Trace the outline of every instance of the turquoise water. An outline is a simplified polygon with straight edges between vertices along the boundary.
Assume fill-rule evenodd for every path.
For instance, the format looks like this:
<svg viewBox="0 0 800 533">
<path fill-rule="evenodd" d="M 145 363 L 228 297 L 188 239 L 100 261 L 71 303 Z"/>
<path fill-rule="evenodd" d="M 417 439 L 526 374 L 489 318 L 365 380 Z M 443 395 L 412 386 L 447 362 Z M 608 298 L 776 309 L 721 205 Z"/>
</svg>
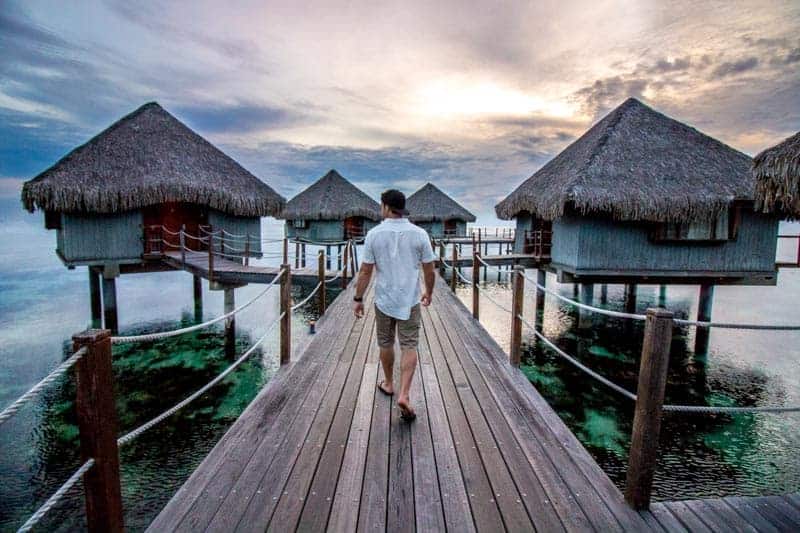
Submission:
<svg viewBox="0 0 800 533">
<path fill-rule="evenodd" d="M 660 440 L 660 456 L 654 483 L 654 499 L 665 500 L 731 495 L 765 495 L 800 491 L 800 414 L 763 414 L 711 415 L 666 413 Z M 707 356 L 694 354 L 694 328 L 677 328 L 673 336 L 666 399 L 667 403 L 717 406 L 800 405 L 800 331 L 778 332 L 712 329 Z M 624 488 L 634 404 L 593 380 L 545 347 L 537 345 L 532 334 L 524 329 L 523 371 L 617 485 Z M 578 329 L 576 312 L 568 305 L 548 295 L 545 303 L 544 334 L 565 352 L 577 357 L 581 362 L 635 393 L 643 330 L 642 322 L 596 316 L 591 330 Z M 713 320 L 731 322 L 798 324 L 797 302 L 800 298 L 800 269 L 783 269 L 776 287 L 716 287 L 713 305 Z M 481 302 L 481 322 L 507 352 L 510 338 L 509 315 L 484 298 Z M 669 286 L 665 306 L 683 318 L 696 318 L 698 290 L 697 286 Z M 600 304 L 600 285 L 594 286 L 594 305 L 624 311 L 624 287 L 608 285 L 608 303 Z M 507 307 L 511 304 L 510 288 L 490 273 L 485 291 Z M 637 312 L 659 305 L 658 286 L 639 286 Z M 788 261 L 796 256 L 796 241 L 779 244 L 779 259 Z M 546 283 L 571 299 L 575 295 L 573 285 L 559 285 L 551 274 Z M 533 324 L 535 297 L 526 288 L 525 317 Z M 471 306 L 471 288 L 461 285 L 457 293 L 466 306 Z M 800 234 L 800 225 L 785 224 L 781 233 Z"/>
<path fill-rule="evenodd" d="M 91 325 L 86 268 L 67 270 L 54 254 L 55 234 L 43 229 L 42 214 L 26 215 L 15 200 L 0 200 L 0 295 L 0 407 L 11 403 L 62 361 L 70 352 L 71 336 Z M 278 366 L 277 349 L 278 332 L 276 327 L 257 353 L 214 389 L 121 450 L 122 485 L 126 526 L 130 531 L 143 530 L 268 380 Z M 78 437 L 74 408 L 75 384 L 70 374 L 0 427 L 0 531 L 15 530 L 80 466 Z M 207 383 L 233 361 L 225 357 L 221 325 L 154 343 L 114 346 L 114 372 L 120 432 L 127 432 L 164 411 Z M 182 271 L 122 276 L 117 283 L 121 335 L 171 329 L 195 323 L 191 276 Z M 277 288 L 237 315 L 237 353 L 241 353 L 263 334 L 266 327 L 277 315 Z M 79 483 L 44 520 L 40 530 L 72 530 L 84 525 L 82 488 Z M 308 322 L 319 317 L 315 297 L 292 318 L 295 343 L 307 334 Z M 223 313 L 222 292 L 210 291 L 204 281 L 203 318 L 207 320 Z M 237 306 L 263 291 L 263 286 L 253 285 L 236 290 Z M 299 302 L 314 286 L 310 281 L 293 285 L 293 297 Z M 264 236 L 282 236 L 282 225 L 265 219 L 263 224 Z M 330 284 L 329 299 L 339 293 Z"/>
</svg>

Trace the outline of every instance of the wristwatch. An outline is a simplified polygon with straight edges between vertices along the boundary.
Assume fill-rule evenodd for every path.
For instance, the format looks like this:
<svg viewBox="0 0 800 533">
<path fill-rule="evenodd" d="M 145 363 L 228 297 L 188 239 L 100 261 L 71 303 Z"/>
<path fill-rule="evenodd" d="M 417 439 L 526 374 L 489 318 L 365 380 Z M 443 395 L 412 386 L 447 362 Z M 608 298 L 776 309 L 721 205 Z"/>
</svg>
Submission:
<svg viewBox="0 0 800 533">
<path fill-rule="evenodd" d="M 354 302 L 363 302 L 363 297 L 360 297 L 354 296 L 353 299 Z"/>
</svg>

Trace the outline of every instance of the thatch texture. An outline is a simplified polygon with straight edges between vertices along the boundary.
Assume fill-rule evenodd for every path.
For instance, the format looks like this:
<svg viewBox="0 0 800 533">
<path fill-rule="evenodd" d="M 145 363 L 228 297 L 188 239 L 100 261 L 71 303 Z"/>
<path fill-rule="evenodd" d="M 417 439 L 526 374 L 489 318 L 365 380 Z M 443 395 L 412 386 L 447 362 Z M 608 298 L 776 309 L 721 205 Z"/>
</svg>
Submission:
<svg viewBox="0 0 800 533">
<path fill-rule="evenodd" d="M 666 116 L 631 98 L 610 113 L 528 179 L 496 206 L 496 214 L 502 219 L 510 219 L 523 210 L 547 220 L 558 219 L 569 205 L 582 214 L 593 212 L 606 213 L 620 220 L 687 221 L 714 217 L 736 199 L 752 199 L 754 186 L 750 170 L 751 159 L 746 155 L 688 126 Z"/>
<path fill-rule="evenodd" d="M 310 220 L 343 220 L 348 217 L 358 216 L 377 221 L 381 219 L 380 205 L 374 200 L 343 177 L 335 170 L 330 170 L 328 173 L 297 195 L 288 201 L 281 217 L 287 220 L 299 219 Z"/>
<path fill-rule="evenodd" d="M 23 185 L 22 202 L 30 212 L 37 208 L 52 211 L 80 213 L 115 213 L 167 202 L 184 202 L 205 205 L 226 213 L 239 216 L 276 216 L 282 209 L 286 200 L 271 188 L 154 102 L 146 104 L 118 121 L 83 145 L 75 149 L 47 170 Z"/>
<path fill-rule="evenodd" d="M 474 215 L 431 183 L 428 183 L 406 199 L 406 208 L 409 213 L 409 219 L 413 222 L 427 222 L 451 220 L 458 220 L 466 222 L 474 222 L 476 219 Z"/>
<path fill-rule="evenodd" d="M 756 209 L 765 212 L 773 212 L 791 219 L 800 219 L 800 131 L 781 143 L 760 153 L 755 157 L 752 170 L 755 181 L 755 189 Z"/>
</svg>

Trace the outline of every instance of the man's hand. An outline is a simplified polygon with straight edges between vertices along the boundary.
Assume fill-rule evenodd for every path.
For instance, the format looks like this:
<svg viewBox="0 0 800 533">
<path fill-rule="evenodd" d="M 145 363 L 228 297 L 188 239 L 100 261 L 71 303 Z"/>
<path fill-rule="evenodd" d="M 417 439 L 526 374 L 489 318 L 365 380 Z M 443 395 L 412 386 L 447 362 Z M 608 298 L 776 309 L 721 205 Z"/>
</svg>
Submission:
<svg viewBox="0 0 800 533">
<path fill-rule="evenodd" d="M 432 296 L 429 292 L 425 292 L 421 297 L 420 302 L 425 307 L 429 306 L 431 302 Z"/>
<path fill-rule="evenodd" d="M 355 302 L 353 308 L 354 314 L 356 318 L 362 318 L 364 315 L 364 306 L 363 302 Z"/>
</svg>

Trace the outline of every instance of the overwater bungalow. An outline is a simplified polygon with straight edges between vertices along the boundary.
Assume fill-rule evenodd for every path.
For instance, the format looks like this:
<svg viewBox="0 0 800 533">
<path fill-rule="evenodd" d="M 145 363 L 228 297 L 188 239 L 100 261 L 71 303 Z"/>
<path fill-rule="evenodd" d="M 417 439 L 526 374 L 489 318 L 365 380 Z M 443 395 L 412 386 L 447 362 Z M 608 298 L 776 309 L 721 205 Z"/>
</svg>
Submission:
<svg viewBox="0 0 800 533">
<path fill-rule="evenodd" d="M 431 183 L 428 183 L 407 198 L 406 208 L 409 212 L 409 220 L 427 231 L 432 238 L 453 237 L 466 237 L 467 223 L 476 221 L 475 216 L 452 198 Z"/>
<path fill-rule="evenodd" d="M 56 231 L 56 253 L 67 267 L 89 266 L 94 312 L 99 305 L 98 273 L 104 280 L 104 299 L 114 300 L 114 280 L 120 273 L 164 270 L 160 261 L 148 261 L 167 248 L 178 246 L 180 237 L 174 234 L 184 227 L 187 234 L 200 238 L 204 232 L 223 230 L 237 235 L 248 234 L 253 237 L 252 253 L 260 253 L 260 217 L 279 215 L 286 201 L 274 190 L 157 104 L 153 101 L 140 107 L 69 153 L 51 167 L 23 185 L 21 202 L 31 212 L 38 208 L 45 212 L 45 227 Z M 186 246 L 195 249 L 206 249 L 203 242 L 187 238 Z"/>
<path fill-rule="evenodd" d="M 539 253 L 548 259 L 545 268 L 556 273 L 561 281 L 584 283 L 646 283 L 751 284 L 772 285 L 776 283 L 775 257 L 778 217 L 754 210 L 754 180 L 750 171 L 752 158 L 631 98 L 615 109 L 544 166 L 495 207 L 500 219 L 516 218 L 515 253 Z"/>
<path fill-rule="evenodd" d="M 753 175 L 756 182 L 755 189 L 756 210 L 770 212 L 789 219 L 800 219 L 800 131 L 781 143 L 758 154 L 753 161 Z"/>
<path fill-rule="evenodd" d="M 290 239 L 301 242 L 318 243 L 335 243 L 350 239 L 362 241 L 368 230 L 377 225 L 381 218 L 380 205 L 333 169 L 328 173 L 287 202 L 281 216 L 286 222 L 286 236 Z"/>
</svg>

